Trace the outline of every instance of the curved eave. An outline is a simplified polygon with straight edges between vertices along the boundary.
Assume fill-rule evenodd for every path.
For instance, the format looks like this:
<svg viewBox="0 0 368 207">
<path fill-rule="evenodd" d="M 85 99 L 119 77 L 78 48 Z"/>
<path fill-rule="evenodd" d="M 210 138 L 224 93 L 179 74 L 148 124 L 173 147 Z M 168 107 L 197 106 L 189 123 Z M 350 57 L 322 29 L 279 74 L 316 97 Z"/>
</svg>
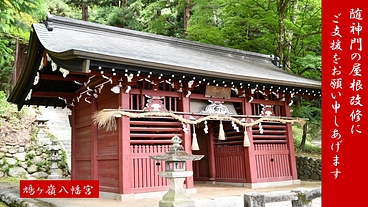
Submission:
<svg viewBox="0 0 368 207">
<path fill-rule="evenodd" d="M 44 49 L 41 44 L 36 35 L 32 30 L 30 37 L 28 50 L 26 59 L 21 73 L 14 87 L 7 100 L 9 102 L 17 104 L 19 110 L 22 108 L 25 102 L 25 99 L 29 92 L 37 72 L 37 64 L 41 61 L 42 55 Z"/>
<path fill-rule="evenodd" d="M 204 76 L 216 78 L 221 79 L 226 79 L 235 81 L 256 82 L 266 84 L 271 84 L 284 86 L 291 87 L 306 88 L 311 89 L 321 89 L 321 83 L 311 84 L 305 83 L 295 82 L 291 79 L 290 81 L 281 81 L 269 78 L 269 79 L 239 75 L 235 76 L 231 74 L 220 72 L 213 73 L 213 72 L 196 68 L 192 68 L 166 64 L 160 63 L 150 62 L 141 60 L 110 56 L 82 51 L 73 50 L 62 54 L 60 52 L 58 55 L 60 58 L 64 54 L 70 55 L 73 54 L 73 57 L 77 57 L 81 59 L 86 59 L 103 62 L 107 62 L 118 65 L 120 64 L 133 66 L 142 67 L 170 72 L 174 71 L 178 73 L 187 74 L 194 74 L 197 76 Z M 296 76 L 296 75 L 289 73 L 290 77 Z M 300 76 L 297 77 L 300 78 Z"/>
</svg>

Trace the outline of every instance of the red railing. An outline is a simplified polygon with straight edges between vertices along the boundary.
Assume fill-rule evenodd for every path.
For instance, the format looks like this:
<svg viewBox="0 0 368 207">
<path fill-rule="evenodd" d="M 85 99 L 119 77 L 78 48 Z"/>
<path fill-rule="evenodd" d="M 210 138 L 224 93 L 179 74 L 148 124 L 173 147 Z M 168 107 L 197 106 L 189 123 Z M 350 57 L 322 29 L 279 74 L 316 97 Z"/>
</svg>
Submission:
<svg viewBox="0 0 368 207">
<path fill-rule="evenodd" d="M 132 193 L 167 190 L 167 186 L 168 186 L 167 182 L 165 178 L 159 176 L 158 172 L 165 171 L 165 163 L 153 160 L 148 156 L 154 156 L 165 153 L 169 150 L 169 145 L 132 145 L 131 148 L 132 172 L 132 177 L 133 179 L 131 183 Z M 150 189 L 149 191 L 146 189 Z"/>
<path fill-rule="evenodd" d="M 215 156 L 216 176 L 216 180 L 220 181 L 229 182 L 233 181 L 236 182 L 245 182 L 246 177 L 245 166 L 244 147 L 239 145 L 237 146 L 215 146 Z"/>
<path fill-rule="evenodd" d="M 264 181 L 272 181 L 279 180 L 290 179 L 291 175 L 290 168 L 289 151 L 286 144 L 256 144 L 254 145 L 257 173 L 257 178 L 261 180 L 264 179 Z"/>
</svg>

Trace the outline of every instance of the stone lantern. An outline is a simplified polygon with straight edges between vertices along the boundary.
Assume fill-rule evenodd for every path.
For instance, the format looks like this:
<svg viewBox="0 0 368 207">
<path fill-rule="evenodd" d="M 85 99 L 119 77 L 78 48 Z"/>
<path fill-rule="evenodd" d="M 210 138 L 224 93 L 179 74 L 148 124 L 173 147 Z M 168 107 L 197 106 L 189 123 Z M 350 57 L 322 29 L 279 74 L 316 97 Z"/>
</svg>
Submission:
<svg viewBox="0 0 368 207">
<path fill-rule="evenodd" d="M 49 159 L 51 163 L 51 170 L 50 168 L 51 173 L 48 177 L 48 179 L 59 179 L 60 177 L 57 172 L 58 168 L 58 161 L 60 160 L 59 156 L 59 152 L 60 148 L 56 140 L 52 140 L 52 142 L 50 146 L 49 147 L 50 157 Z"/>
<path fill-rule="evenodd" d="M 43 145 L 48 143 L 49 141 L 49 137 L 48 139 L 46 132 L 45 134 L 45 129 L 47 126 L 46 122 L 49 120 L 42 116 L 38 116 L 35 121 L 36 123 L 37 121 L 37 125 L 39 129 L 39 130 L 37 134 L 37 138 L 39 145 Z"/>
<path fill-rule="evenodd" d="M 177 136 L 174 136 L 171 141 L 173 143 L 170 147 L 168 152 L 157 156 L 150 156 L 150 158 L 154 160 L 165 161 L 165 172 L 159 172 L 159 176 L 167 178 L 169 185 L 169 191 L 164 195 L 162 199 L 159 203 L 159 207 L 194 207 L 195 203 L 193 199 L 187 194 L 183 186 L 186 178 L 193 175 L 193 171 L 186 171 L 186 161 L 196 161 L 202 159 L 205 155 L 193 155 L 186 152 L 181 144 L 182 140 Z"/>
</svg>

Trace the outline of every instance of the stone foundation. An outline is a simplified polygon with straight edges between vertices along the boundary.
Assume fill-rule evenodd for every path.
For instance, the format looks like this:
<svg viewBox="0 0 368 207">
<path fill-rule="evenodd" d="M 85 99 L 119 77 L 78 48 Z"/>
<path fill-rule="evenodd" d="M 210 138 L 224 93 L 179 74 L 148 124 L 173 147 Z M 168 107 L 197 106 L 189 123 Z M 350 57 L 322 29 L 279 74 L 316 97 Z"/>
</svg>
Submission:
<svg viewBox="0 0 368 207">
<path fill-rule="evenodd" d="M 49 153 L 48 149 L 51 141 L 42 143 L 34 144 L 18 144 L 7 143 L 0 146 L 0 177 L 11 177 L 27 179 L 46 179 L 50 174 L 50 170 L 51 164 L 49 160 Z M 65 161 L 61 163 L 59 160 L 59 168 L 57 171 L 61 178 L 65 178 L 69 177 L 68 168 Z M 59 156 L 62 157 L 63 151 L 59 149 Z"/>
<path fill-rule="evenodd" d="M 303 180 L 321 180 L 322 173 L 321 172 L 322 165 L 321 160 L 321 158 L 314 158 L 302 156 L 296 156 L 296 161 L 297 169 L 298 179 Z"/>
</svg>

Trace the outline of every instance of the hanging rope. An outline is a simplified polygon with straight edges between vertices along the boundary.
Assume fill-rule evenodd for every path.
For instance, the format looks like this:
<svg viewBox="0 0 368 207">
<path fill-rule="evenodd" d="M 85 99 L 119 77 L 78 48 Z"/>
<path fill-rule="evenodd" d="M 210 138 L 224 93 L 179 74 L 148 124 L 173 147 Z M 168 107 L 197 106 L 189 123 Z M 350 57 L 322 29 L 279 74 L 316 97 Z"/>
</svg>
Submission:
<svg viewBox="0 0 368 207">
<path fill-rule="evenodd" d="M 244 128 L 253 126 L 265 121 L 277 122 L 286 123 L 294 123 L 296 122 L 303 126 L 305 122 L 305 119 L 295 118 L 292 119 L 288 118 L 288 119 L 280 117 L 262 117 L 256 120 L 249 123 L 243 122 L 238 119 L 231 116 L 227 116 L 209 115 L 205 116 L 206 114 L 202 114 L 199 116 L 204 116 L 196 120 L 192 120 L 183 118 L 183 116 L 176 114 L 172 112 L 148 112 L 140 113 L 134 112 L 124 111 L 120 109 L 105 109 L 100 111 L 99 111 L 92 115 L 92 119 L 94 123 L 98 125 L 98 127 L 104 127 L 108 131 L 115 130 L 117 129 L 116 120 L 117 117 L 126 116 L 132 118 L 155 117 L 170 117 L 179 121 L 183 123 L 194 125 L 198 124 L 205 121 L 209 120 L 232 121 L 239 125 L 243 126 Z M 251 117 L 243 116 L 247 118 Z M 186 115 L 190 115 L 189 113 Z"/>
<path fill-rule="evenodd" d="M 250 143 L 248 135 L 248 128 L 247 126 L 244 130 L 244 137 L 243 146 L 245 147 L 249 147 L 250 145 Z"/>
<path fill-rule="evenodd" d="M 199 145 L 197 140 L 197 136 L 195 130 L 195 125 L 193 125 L 193 131 L 192 140 L 193 138 L 192 143 L 192 147 L 191 145 L 192 150 L 199 150 Z"/>
<path fill-rule="evenodd" d="M 226 138 L 225 139 L 225 134 L 222 122 L 222 120 L 220 120 L 219 129 L 218 136 L 218 140 L 225 140 Z"/>
</svg>

